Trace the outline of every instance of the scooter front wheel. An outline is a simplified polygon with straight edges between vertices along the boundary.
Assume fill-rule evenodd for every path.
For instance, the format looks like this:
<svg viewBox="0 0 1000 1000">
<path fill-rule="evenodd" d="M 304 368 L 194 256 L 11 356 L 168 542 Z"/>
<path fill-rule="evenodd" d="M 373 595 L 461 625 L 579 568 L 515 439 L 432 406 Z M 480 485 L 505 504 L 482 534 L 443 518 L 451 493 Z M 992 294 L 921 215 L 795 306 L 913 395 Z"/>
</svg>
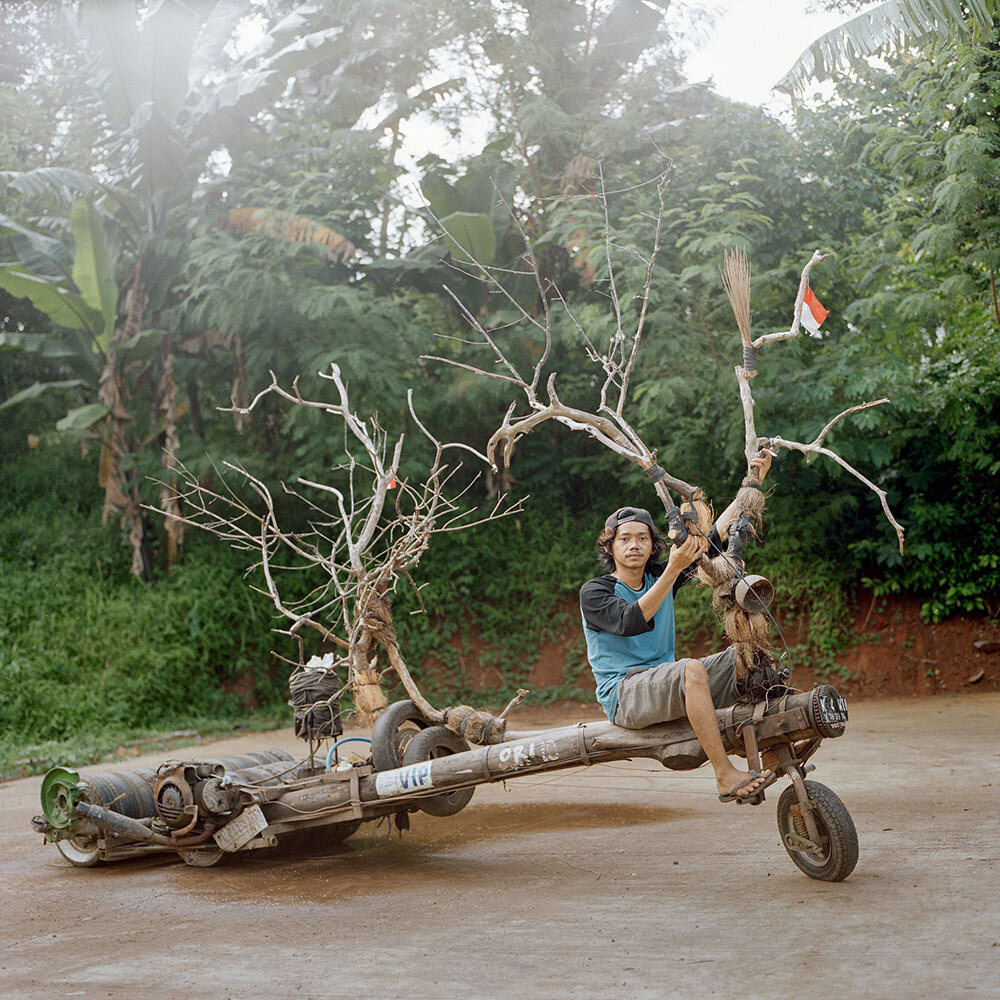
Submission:
<svg viewBox="0 0 1000 1000">
<path fill-rule="evenodd" d="M 807 797 L 814 807 L 812 813 L 819 833 L 818 844 L 810 840 L 800 804 L 794 786 L 787 787 L 780 797 L 777 808 L 777 822 L 783 845 L 795 865 L 812 879 L 835 882 L 845 880 L 853 871 L 857 863 L 859 851 L 856 828 L 848 810 L 834 792 L 820 782 L 804 781 Z"/>
</svg>

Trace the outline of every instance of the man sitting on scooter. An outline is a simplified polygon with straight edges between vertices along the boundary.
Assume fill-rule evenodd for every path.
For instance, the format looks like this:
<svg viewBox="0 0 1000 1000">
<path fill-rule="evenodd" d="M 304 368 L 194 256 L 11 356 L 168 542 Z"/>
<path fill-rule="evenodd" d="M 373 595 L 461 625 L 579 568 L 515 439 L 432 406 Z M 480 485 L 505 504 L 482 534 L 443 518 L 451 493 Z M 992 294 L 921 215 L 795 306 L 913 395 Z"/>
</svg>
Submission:
<svg viewBox="0 0 1000 1000">
<path fill-rule="evenodd" d="M 715 710 L 736 702 L 736 656 L 731 648 L 702 659 L 675 659 L 673 594 L 692 577 L 694 565 L 713 543 L 720 548 L 726 540 L 730 510 L 725 511 L 707 539 L 693 531 L 680 546 L 673 546 L 658 532 L 647 509 L 624 506 L 609 516 L 597 542 L 599 561 L 612 572 L 588 581 L 579 591 L 589 661 L 597 683 L 597 697 L 609 719 L 617 725 L 634 730 L 686 716 L 714 770 L 721 801 L 753 798 L 766 784 L 771 771 L 749 772 L 735 766 L 724 750 Z M 771 463 L 772 455 L 766 451 L 750 463 L 762 483 Z M 666 548 L 671 549 L 665 566 L 656 560 Z"/>
</svg>

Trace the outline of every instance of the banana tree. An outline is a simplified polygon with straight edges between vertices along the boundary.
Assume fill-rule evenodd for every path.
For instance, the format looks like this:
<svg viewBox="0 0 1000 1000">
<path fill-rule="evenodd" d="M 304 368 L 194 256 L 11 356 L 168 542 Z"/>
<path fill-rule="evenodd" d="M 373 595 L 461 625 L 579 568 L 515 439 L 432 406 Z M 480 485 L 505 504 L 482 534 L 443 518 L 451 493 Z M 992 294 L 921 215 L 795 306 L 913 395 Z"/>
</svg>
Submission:
<svg viewBox="0 0 1000 1000">
<path fill-rule="evenodd" d="M 103 517 L 106 522 L 119 509 L 131 543 L 133 572 L 149 577 L 151 568 L 143 534 L 135 472 L 125 457 L 136 451 L 130 415 L 124 402 L 132 392 L 119 375 L 122 362 L 144 370 L 153 351 L 163 338 L 163 330 L 141 330 L 134 295 L 128 294 L 124 320 L 119 325 L 119 292 L 115 279 L 116 253 L 110 248 L 101 216 L 90 199 L 80 198 L 73 203 L 69 221 L 73 239 L 72 247 L 54 237 L 26 227 L 0 214 L 0 228 L 9 234 L 20 261 L 0 266 L 0 287 L 16 298 L 25 298 L 52 322 L 52 332 L 0 332 L 0 348 L 17 349 L 42 357 L 75 377 L 35 383 L 0 403 L 1 410 L 53 391 L 68 392 L 76 403 L 56 424 L 56 431 L 78 435 L 97 432 L 101 441 L 100 477 L 105 493 Z"/>
<path fill-rule="evenodd" d="M 34 308 L 48 317 L 55 331 L 47 333 L 18 331 L 0 333 L 0 348 L 18 349 L 57 363 L 76 377 L 45 382 L 37 382 L 0 403 L 0 411 L 51 391 L 73 391 L 74 396 L 97 394 L 101 373 L 114 332 L 117 314 L 118 291 L 114 278 L 114 261 L 109 255 L 103 223 L 92 202 L 82 197 L 73 204 L 69 219 L 74 245 L 21 225 L 6 215 L 0 214 L 0 230 L 7 231 L 19 258 L 17 263 L 0 264 L 0 287 L 16 298 L 28 299 Z M 56 427 L 61 430 L 85 430 L 107 414 L 105 405 L 92 401 L 69 410 Z"/>
<path fill-rule="evenodd" d="M 837 71 L 848 67 L 854 60 L 905 48 L 928 41 L 952 39 L 960 35 L 980 36 L 991 28 L 1000 10 L 998 0 L 894 0 L 885 0 L 818 37 L 800 56 L 775 88 L 793 94 L 800 93 L 812 78 L 818 81 L 827 80 Z"/>
<path fill-rule="evenodd" d="M 13 235 L 19 259 L 3 268 L 0 285 L 12 295 L 29 298 L 60 330 L 58 337 L 5 333 L 2 346 L 54 355 L 80 369 L 77 378 L 33 385 L 6 401 L 8 406 L 51 390 L 72 390 L 90 398 L 60 421 L 63 428 L 87 428 L 103 418 L 106 426 L 100 475 L 105 488 L 105 518 L 118 509 L 126 522 L 134 573 L 150 574 L 148 549 L 132 470 L 144 442 L 131 426 L 130 389 L 124 366 L 137 351 L 157 347 L 156 376 L 143 391 L 153 397 L 142 401 L 165 436 L 164 462 L 169 484 L 179 442 L 172 338 L 146 329 L 157 325 L 186 269 L 186 233 L 199 216 L 192 203 L 212 152 L 244 145 L 253 134 L 254 117 L 280 100 L 291 77 L 337 52 L 344 26 L 321 24 L 319 8 L 305 3 L 271 23 L 251 52 L 232 56 L 240 23 L 259 14 L 239 0 L 194 5 L 174 0 L 83 0 L 79 9 L 96 69 L 92 82 L 109 135 L 104 178 L 57 168 L 0 174 L 0 182 L 24 204 L 70 204 L 75 254 L 58 240 L 5 217 L 3 227 Z M 168 556 L 175 558 L 182 540 L 180 520 L 166 517 Z M 177 513 L 178 498 L 167 489 L 160 498 L 168 515 Z M 117 252 L 108 254 L 108 233 Z"/>
</svg>

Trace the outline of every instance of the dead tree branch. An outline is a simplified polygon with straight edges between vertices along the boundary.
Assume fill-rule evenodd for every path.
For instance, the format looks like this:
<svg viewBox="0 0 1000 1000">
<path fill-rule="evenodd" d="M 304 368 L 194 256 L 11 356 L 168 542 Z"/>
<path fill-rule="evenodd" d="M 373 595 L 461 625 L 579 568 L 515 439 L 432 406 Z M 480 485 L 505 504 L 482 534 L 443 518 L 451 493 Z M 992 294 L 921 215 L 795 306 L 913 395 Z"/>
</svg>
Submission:
<svg viewBox="0 0 1000 1000">
<path fill-rule="evenodd" d="M 752 345 L 755 350 L 759 349 L 762 345 L 782 340 L 793 339 L 797 336 L 801 328 L 801 318 L 806 288 L 808 284 L 808 276 L 815 265 L 833 255 L 831 254 L 823 254 L 817 249 L 803 268 L 793 310 L 793 317 L 792 322 L 788 330 L 765 334 L 753 341 Z"/>
<path fill-rule="evenodd" d="M 751 460 L 759 453 L 762 444 L 772 448 L 784 447 L 810 455 L 821 454 L 832 459 L 870 489 L 878 496 L 887 519 L 895 530 L 901 555 L 904 548 L 904 530 L 892 513 L 887 500 L 887 494 L 831 450 L 822 446 L 829 431 L 844 417 L 890 401 L 886 398 L 849 407 L 829 421 L 814 441 L 807 445 L 787 441 L 780 437 L 760 438 L 757 433 L 754 416 L 754 402 L 750 382 L 757 373 L 757 353 L 760 346 L 797 336 L 801 323 L 801 315 L 809 274 L 814 266 L 832 255 L 815 250 L 802 269 L 790 330 L 766 335 L 751 341 L 750 324 L 750 263 L 743 251 L 733 251 L 726 254 L 723 270 L 723 280 L 744 345 L 744 363 L 735 367 L 745 424 L 745 452 L 749 474 Z"/>
<path fill-rule="evenodd" d="M 529 377 L 519 372 L 495 335 L 510 324 L 488 329 L 477 315 L 473 314 L 450 288 L 445 288 L 478 338 L 475 343 L 490 350 L 498 371 L 463 360 L 434 355 L 424 357 L 517 386 L 523 393 L 529 410 L 525 415 L 515 415 L 517 404 L 513 402 L 487 445 L 486 456 L 496 472 L 502 463 L 509 467 L 517 442 L 539 425 L 551 419 L 574 431 L 584 431 L 605 447 L 647 471 L 657 469 L 656 452 L 646 446 L 625 415 L 629 383 L 644 335 L 656 257 L 659 252 L 665 191 L 668 183 L 667 168 L 654 180 L 660 210 L 653 218 L 653 246 L 649 256 L 640 258 L 647 264 L 644 290 L 639 296 L 638 317 L 630 333 L 626 333 L 626 312 L 617 291 L 606 189 L 599 169 L 600 193 L 587 196 L 597 200 L 605 219 L 605 250 L 608 266 L 608 283 L 616 328 L 602 352 L 594 346 L 558 288 L 542 274 L 531 240 L 518 216 L 497 189 L 497 196 L 509 213 L 523 243 L 523 259 L 537 289 L 537 311 L 530 311 L 510 293 L 501 280 L 507 269 L 472 261 L 473 274 L 515 309 L 522 320 L 541 335 L 541 350 Z M 557 372 L 546 372 L 553 345 L 554 305 L 584 338 L 589 358 L 602 369 L 604 376 L 598 409 L 590 411 L 563 404 L 556 390 Z M 659 469 L 663 473 L 654 486 L 666 508 L 674 505 L 669 489 L 689 498 L 701 493 L 698 487 Z M 539 388 L 544 379 L 546 399 L 539 398 Z"/>
<path fill-rule="evenodd" d="M 822 446 L 827 434 L 837 422 L 848 415 L 890 402 L 888 397 L 850 407 L 832 419 L 822 430 L 815 440 L 808 444 L 789 441 L 781 437 L 765 439 L 766 447 L 777 448 L 782 447 L 801 452 L 809 456 L 813 454 L 821 454 L 831 459 L 853 475 L 879 497 L 880 502 L 887 519 L 896 531 L 900 553 L 903 554 L 905 529 L 898 523 L 887 502 L 887 493 L 872 482 L 833 451 Z"/>
<path fill-rule="evenodd" d="M 299 666 L 305 668 L 301 631 L 310 628 L 342 652 L 328 667 L 344 671 L 362 717 L 370 720 L 388 702 L 378 683 L 385 672 L 377 667 L 380 649 L 408 694 L 430 722 L 442 723 L 465 706 L 439 711 L 424 698 L 405 661 L 392 624 L 392 598 L 400 578 L 417 590 L 411 573 L 436 534 L 470 528 L 521 511 L 521 504 L 500 496 L 490 509 L 478 511 L 461 501 L 472 484 L 456 489 L 451 484 L 463 466 L 445 462 L 448 452 L 463 450 L 485 464 L 486 456 L 461 442 L 441 442 L 416 415 L 411 392 L 407 400 L 411 417 L 431 446 L 431 457 L 421 481 L 403 480 L 399 474 L 405 436 L 391 439 L 374 416 L 363 420 L 351 406 L 348 387 L 336 363 L 327 372 L 318 373 L 334 385 L 334 400 L 303 398 L 296 381 L 286 390 L 271 371 L 271 382 L 245 407 L 228 409 L 247 416 L 271 394 L 295 406 L 317 409 L 341 421 L 348 460 L 335 470 L 335 482 L 320 482 L 300 477 L 282 489 L 301 503 L 308 516 L 307 528 L 289 531 L 280 525 L 272 492 L 262 480 L 238 465 L 225 462 L 220 489 L 205 484 L 187 468 L 177 463 L 182 523 L 206 530 L 238 549 L 257 553 L 248 574 L 258 571 L 263 584 L 254 588 L 266 595 L 289 626 L 281 632 L 299 644 Z M 319 581 L 305 596 L 286 597 L 282 582 L 293 572 L 317 573 Z M 482 732 L 492 717 L 487 713 L 473 713 L 484 717 L 465 729 L 467 736 Z M 226 472 L 239 477 L 249 496 L 228 484 Z M 498 740 L 504 732 L 502 722 L 493 727 Z"/>
<path fill-rule="evenodd" d="M 492 368 L 464 358 L 430 358 L 520 388 L 528 410 L 520 414 L 512 401 L 486 448 L 486 456 L 497 471 L 500 461 L 509 466 L 519 440 L 550 419 L 574 431 L 584 432 L 616 454 L 646 470 L 669 514 L 676 517 L 670 490 L 681 494 L 697 530 L 707 533 L 711 517 L 702 490 L 657 467 L 656 452 L 643 442 L 624 414 L 649 311 L 653 272 L 660 247 L 668 168 L 655 178 L 656 211 L 646 216 L 653 224 L 648 256 L 613 239 L 609 194 L 601 166 L 597 165 L 592 193 L 577 196 L 595 201 L 602 224 L 600 241 L 607 270 L 604 282 L 613 328 L 605 345 L 599 350 L 557 286 L 542 274 L 530 240 L 514 210 L 504 202 L 525 247 L 521 256 L 536 283 L 537 303 L 530 309 L 513 297 L 502 282 L 508 270 L 474 261 L 462 274 L 474 273 L 488 288 L 514 306 L 524 324 L 542 340 L 530 379 L 517 370 L 500 337 L 511 329 L 508 321 L 491 328 L 485 315 L 472 313 L 452 290 L 448 291 L 476 336 L 471 342 L 491 352 Z M 768 622 L 759 607 L 739 603 L 735 584 L 744 577 L 742 546 L 759 522 L 764 504 L 757 464 L 763 446 L 827 455 L 876 492 L 902 546 L 903 530 L 893 516 L 882 491 L 823 444 L 828 432 L 841 418 L 887 401 L 881 400 L 850 407 L 827 424 L 813 443 L 804 445 L 776 437 L 761 437 L 756 429 L 751 381 L 757 371 L 757 351 L 764 345 L 798 336 L 810 270 L 830 255 L 815 251 L 802 269 L 789 330 L 751 337 L 750 262 L 744 253 L 737 251 L 726 255 L 722 278 L 741 334 L 744 358 L 735 370 L 744 421 L 746 469 L 741 488 L 716 523 L 727 551 L 700 559 L 697 570 L 699 579 L 714 589 L 716 607 L 725 614 L 726 632 L 737 652 L 740 677 L 748 697 L 753 697 L 755 676 L 773 676 Z M 592 412 L 563 403 L 556 390 L 556 372 L 546 370 L 552 355 L 554 314 L 566 319 L 579 335 L 585 354 L 603 372 L 599 404 Z M 643 286 L 629 297 L 614 263 L 616 252 L 641 261 L 646 265 Z M 637 316 L 629 322 L 629 309 L 637 301 Z M 547 398 L 540 398 L 539 388 L 544 380 Z"/>
</svg>

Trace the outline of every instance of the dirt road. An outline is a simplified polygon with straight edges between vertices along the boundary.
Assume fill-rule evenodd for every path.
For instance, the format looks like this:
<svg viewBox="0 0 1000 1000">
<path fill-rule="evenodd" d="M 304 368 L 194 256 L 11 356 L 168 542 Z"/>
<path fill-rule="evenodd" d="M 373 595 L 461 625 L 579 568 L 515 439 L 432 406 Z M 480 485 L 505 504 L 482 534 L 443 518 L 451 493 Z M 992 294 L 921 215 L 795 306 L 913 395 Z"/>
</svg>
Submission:
<svg viewBox="0 0 1000 1000">
<path fill-rule="evenodd" d="M 646 761 L 595 766 L 480 788 L 466 811 L 448 820 L 414 814 L 412 829 L 401 838 L 369 823 L 339 853 L 284 861 L 256 858 L 207 870 L 155 859 L 92 869 L 71 869 L 30 830 L 40 778 L 0 785 L 0 997 L 315 998 L 603 998 L 1000 997 L 1000 694 L 854 704 L 846 737 L 823 744 L 813 778 L 833 787 L 853 812 L 862 851 L 856 873 L 840 885 L 810 881 L 794 867 L 780 846 L 774 819 L 775 794 L 757 809 L 718 804 L 708 770 L 674 774 Z M 299 751 L 289 731 L 183 751 L 187 757 L 277 745 Z M 120 766 L 158 761 L 162 754 Z"/>
</svg>

